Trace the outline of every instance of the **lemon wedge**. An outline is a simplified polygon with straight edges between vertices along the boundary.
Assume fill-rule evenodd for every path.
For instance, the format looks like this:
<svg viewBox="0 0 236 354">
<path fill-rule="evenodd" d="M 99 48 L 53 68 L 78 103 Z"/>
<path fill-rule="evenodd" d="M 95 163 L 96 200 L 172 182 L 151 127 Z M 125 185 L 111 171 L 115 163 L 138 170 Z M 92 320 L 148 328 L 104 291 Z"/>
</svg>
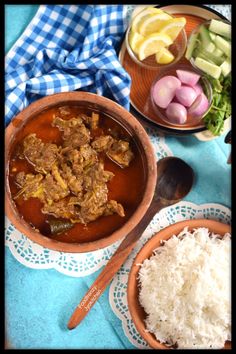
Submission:
<svg viewBox="0 0 236 354">
<path fill-rule="evenodd" d="M 129 34 L 129 42 L 130 46 L 134 53 L 138 54 L 138 49 L 139 45 L 144 38 L 144 37 L 137 32 L 133 32 L 132 30 Z"/>
<path fill-rule="evenodd" d="M 162 12 L 164 13 L 151 14 L 144 16 L 139 22 L 138 31 L 141 35 L 146 36 L 160 31 L 160 30 L 166 22 L 167 21 L 171 19 L 172 19 L 172 17 L 166 13 Z"/>
<path fill-rule="evenodd" d="M 160 9 L 153 7 L 147 7 L 137 14 L 133 19 L 131 23 L 131 30 L 134 32 L 138 31 L 139 24 L 140 22 L 143 18 L 144 17 L 151 14 L 157 14 L 162 13 L 164 12 Z"/>
<path fill-rule="evenodd" d="M 143 60 L 147 57 L 156 53 L 163 47 L 167 47 L 173 43 L 171 39 L 168 35 L 160 33 L 154 33 L 149 35 L 143 40 L 142 40 L 138 47 L 138 54 L 139 60 Z"/>
<path fill-rule="evenodd" d="M 183 17 L 179 18 L 177 18 L 171 19 L 164 24 L 163 25 L 160 29 L 160 33 L 164 33 L 168 35 L 172 40 L 173 41 L 177 38 L 180 32 L 184 27 L 186 23 L 186 19 Z"/>
<path fill-rule="evenodd" d="M 168 64 L 172 62 L 175 58 L 174 56 L 167 48 L 163 47 L 156 53 L 156 60 L 158 64 Z"/>
</svg>

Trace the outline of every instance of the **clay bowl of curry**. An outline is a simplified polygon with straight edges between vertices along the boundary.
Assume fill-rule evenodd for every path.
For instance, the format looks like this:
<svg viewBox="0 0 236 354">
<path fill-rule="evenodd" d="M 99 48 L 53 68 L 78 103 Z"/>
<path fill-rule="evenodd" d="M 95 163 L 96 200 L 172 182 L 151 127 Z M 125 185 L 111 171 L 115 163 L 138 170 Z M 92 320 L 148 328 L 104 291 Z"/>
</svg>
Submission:
<svg viewBox="0 0 236 354">
<path fill-rule="evenodd" d="M 104 248 L 121 239 L 133 229 L 142 218 L 149 206 L 153 196 L 156 180 L 155 156 L 148 136 L 141 124 L 126 110 L 111 100 L 88 92 L 69 92 L 51 95 L 35 101 L 14 118 L 6 129 L 5 168 L 5 208 L 7 217 L 19 231 L 31 240 L 47 248 L 65 252 L 89 252 Z"/>
</svg>

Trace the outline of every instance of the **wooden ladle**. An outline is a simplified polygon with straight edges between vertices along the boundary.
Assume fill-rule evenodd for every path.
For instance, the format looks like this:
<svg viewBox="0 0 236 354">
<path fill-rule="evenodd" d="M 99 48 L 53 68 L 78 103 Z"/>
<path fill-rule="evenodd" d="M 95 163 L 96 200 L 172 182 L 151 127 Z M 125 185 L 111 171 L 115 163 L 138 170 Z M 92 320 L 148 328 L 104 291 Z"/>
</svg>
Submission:
<svg viewBox="0 0 236 354">
<path fill-rule="evenodd" d="M 68 328 L 71 329 L 75 328 L 83 319 L 97 300 L 101 295 L 129 255 L 140 237 L 156 213 L 160 211 L 163 208 L 175 204 L 187 195 L 193 185 L 194 173 L 191 167 L 179 158 L 173 157 L 167 157 L 157 161 L 157 178 L 155 192 L 151 203 L 144 217 L 138 224 L 124 239 L 116 251 L 81 301 L 73 313 L 68 323 Z"/>
</svg>

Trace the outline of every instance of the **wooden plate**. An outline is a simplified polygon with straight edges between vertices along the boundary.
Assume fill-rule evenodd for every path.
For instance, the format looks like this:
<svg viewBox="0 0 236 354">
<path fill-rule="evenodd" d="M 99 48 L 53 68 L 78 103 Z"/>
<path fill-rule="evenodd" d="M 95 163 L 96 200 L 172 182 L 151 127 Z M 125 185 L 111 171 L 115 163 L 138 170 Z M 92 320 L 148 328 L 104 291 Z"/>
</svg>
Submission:
<svg viewBox="0 0 236 354">
<path fill-rule="evenodd" d="M 169 124 L 156 115 L 152 107 L 150 96 L 150 88 L 154 80 L 165 67 L 164 65 L 162 69 L 147 69 L 142 67 L 133 61 L 128 52 L 124 40 L 119 55 L 119 59 L 124 68 L 129 74 L 132 79 L 130 97 L 130 102 L 132 107 L 139 117 L 143 118 L 161 129 L 162 131 L 177 134 L 183 135 L 195 133 L 206 130 L 205 125 L 200 122 L 196 124 L 191 124 L 181 127 Z M 185 17 L 187 21 L 185 28 L 187 36 L 188 38 L 191 32 L 200 24 L 210 19 L 222 19 L 227 20 L 224 16 L 209 8 L 203 6 L 183 5 L 171 5 L 167 6 L 161 6 L 161 9 L 177 17 Z M 183 57 L 177 64 L 191 66 L 192 67 L 188 60 Z"/>
</svg>

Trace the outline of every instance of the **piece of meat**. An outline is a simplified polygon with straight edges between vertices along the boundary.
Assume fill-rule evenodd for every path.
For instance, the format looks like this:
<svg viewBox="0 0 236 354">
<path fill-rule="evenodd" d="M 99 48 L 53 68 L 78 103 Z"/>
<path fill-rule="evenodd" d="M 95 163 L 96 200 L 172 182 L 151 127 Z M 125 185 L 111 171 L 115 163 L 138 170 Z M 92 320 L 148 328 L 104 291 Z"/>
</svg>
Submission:
<svg viewBox="0 0 236 354">
<path fill-rule="evenodd" d="M 30 163 L 34 165 L 36 171 L 42 173 L 46 174 L 49 170 L 50 171 L 53 165 L 57 159 L 59 150 L 56 144 L 48 143 L 43 144 L 42 140 L 36 137 L 36 134 L 30 134 L 24 139 L 23 144 L 23 152 L 25 157 Z"/>
<path fill-rule="evenodd" d="M 102 162 L 98 162 L 89 168 L 85 171 L 84 170 L 84 175 L 83 186 L 85 190 L 93 190 L 97 186 L 100 184 L 104 184 L 108 182 L 114 175 L 112 172 L 108 171 L 104 171 L 104 165 Z"/>
<path fill-rule="evenodd" d="M 129 142 L 122 140 L 114 140 L 114 141 L 109 150 L 109 151 L 117 153 L 117 154 L 128 151 L 129 149 Z"/>
<path fill-rule="evenodd" d="M 113 172 L 104 170 L 103 172 L 103 176 L 102 177 L 103 181 L 107 183 L 109 181 L 115 176 Z"/>
<path fill-rule="evenodd" d="M 111 146 L 114 141 L 114 139 L 109 135 L 101 135 L 103 136 L 96 137 L 92 143 L 91 144 L 92 147 L 98 152 L 107 151 Z"/>
<path fill-rule="evenodd" d="M 64 146 L 65 147 L 70 147 L 75 148 L 83 145 L 89 143 L 90 139 L 90 132 L 85 126 L 83 123 L 83 119 L 79 116 L 75 118 L 75 117 L 72 118 L 68 120 L 64 120 L 57 116 L 53 119 L 52 125 L 56 127 L 61 131 L 63 132 Z"/>
<path fill-rule="evenodd" d="M 73 173 L 77 176 L 81 175 L 83 173 L 84 169 L 89 167 L 98 162 L 98 156 L 95 150 L 91 148 L 90 144 L 86 144 L 77 149 L 71 147 L 65 148 L 63 148 L 61 152 L 60 163 L 65 163 L 70 167 L 71 167 Z"/>
<path fill-rule="evenodd" d="M 42 149 L 44 145 L 44 144 L 40 138 L 39 140 L 36 136 L 36 134 L 31 134 L 27 136 L 26 136 L 23 141 L 23 153 L 26 159 L 31 163 L 35 164 L 35 160 L 38 158 L 39 154 L 39 153 Z"/>
<path fill-rule="evenodd" d="M 83 174 L 78 175 L 76 176 L 74 175 L 72 170 L 66 163 L 62 163 L 61 165 L 61 169 L 63 177 L 69 188 L 71 192 L 78 196 L 80 196 L 82 192 L 83 188 Z"/>
<path fill-rule="evenodd" d="M 79 151 L 80 153 L 80 157 L 79 162 L 83 167 L 84 170 L 86 168 L 93 165 L 98 162 L 98 156 L 96 152 L 89 144 L 84 144 L 86 145 L 81 146 Z"/>
<path fill-rule="evenodd" d="M 79 150 L 71 147 L 67 147 L 62 149 L 60 155 L 59 160 L 59 164 L 65 164 L 72 169 L 72 170 L 75 175 L 76 176 L 80 176 L 83 172 L 83 167 L 81 155 Z"/>
<path fill-rule="evenodd" d="M 87 114 L 81 113 L 77 116 L 81 119 L 82 119 L 83 123 L 87 126 L 91 125 L 90 124 L 90 118 Z"/>
<path fill-rule="evenodd" d="M 86 114 L 81 113 L 77 116 L 80 117 L 83 121 L 83 122 L 86 126 L 92 130 L 94 130 L 98 128 L 99 122 L 99 114 L 94 112 L 92 112 L 91 116 L 89 116 Z"/>
<path fill-rule="evenodd" d="M 66 199 L 62 199 L 58 201 L 54 201 L 51 205 L 50 203 L 45 203 L 42 209 L 42 212 L 45 214 L 53 215 L 54 217 L 59 218 L 63 218 L 68 219 L 75 218 L 76 216 L 75 206 L 72 204 L 68 203 L 68 200 Z"/>
<path fill-rule="evenodd" d="M 74 197 L 70 197 L 69 200 L 68 204 L 71 204 L 76 206 L 80 206 L 80 202 L 81 203 L 83 199 L 82 198 L 77 196 L 72 196 Z"/>
<path fill-rule="evenodd" d="M 104 183 L 105 184 L 100 184 L 96 186 L 93 190 L 90 190 L 84 194 L 83 199 L 83 200 L 80 204 L 81 207 L 88 207 L 94 210 L 99 206 L 101 206 L 107 202 L 108 189 L 106 184 Z"/>
<path fill-rule="evenodd" d="M 102 216 L 105 210 L 106 206 L 108 191 L 106 184 L 101 184 L 94 189 L 85 193 L 83 200 L 80 204 L 81 207 L 80 212 L 80 217 L 82 221 L 86 224 L 97 219 L 98 217 Z"/>
<path fill-rule="evenodd" d="M 106 205 L 106 208 L 104 212 L 104 215 L 111 215 L 115 213 L 117 213 L 119 216 L 124 217 L 125 215 L 123 206 L 121 204 L 114 200 L 109 200 Z"/>
<path fill-rule="evenodd" d="M 47 174 L 43 181 L 43 183 L 42 181 L 44 191 L 45 199 L 46 200 L 48 204 L 52 204 L 55 201 L 57 201 L 64 198 L 70 194 L 70 191 L 68 187 L 64 188 L 62 185 L 57 182 L 51 174 Z"/>
<path fill-rule="evenodd" d="M 117 140 L 119 141 L 114 141 L 110 147 L 107 152 L 107 156 L 115 162 L 121 167 L 124 168 L 124 167 L 128 167 L 134 156 L 134 155 L 129 146 L 129 142 L 121 140 Z"/>
<path fill-rule="evenodd" d="M 122 167 L 128 167 L 130 163 L 134 156 L 129 146 L 129 142 L 122 140 L 117 140 L 112 137 L 109 135 L 105 135 L 95 138 L 91 145 L 98 152 L 106 151 L 107 155 L 107 156 Z"/>
<path fill-rule="evenodd" d="M 63 174 L 63 178 L 62 175 L 56 164 L 55 163 L 52 167 L 52 175 L 57 182 L 60 186 L 62 189 L 66 190 L 68 189 L 68 185 L 65 180 Z"/>
<path fill-rule="evenodd" d="M 43 177 L 43 175 L 39 174 L 33 175 L 35 174 L 26 174 L 23 172 L 19 172 L 16 176 L 16 182 L 21 188 L 19 192 L 14 196 L 14 200 L 15 199 L 22 195 L 24 200 L 26 200 L 30 198 L 31 197 L 36 197 L 42 200 L 44 199 L 42 183 Z"/>
<path fill-rule="evenodd" d="M 77 148 L 90 142 L 90 131 L 86 128 L 84 124 L 79 125 L 79 126 L 72 130 L 70 135 L 66 136 L 66 138 L 65 140 L 65 134 L 63 138 L 64 140 L 64 146 L 67 147 Z"/>
<path fill-rule="evenodd" d="M 96 195 L 92 192 L 87 192 L 82 200 L 79 199 L 75 197 L 74 198 L 70 198 L 70 203 L 72 203 L 75 207 L 76 213 L 77 214 L 73 217 L 72 222 L 78 222 L 82 223 L 86 225 L 90 222 L 95 220 L 103 215 L 106 209 L 106 203 L 99 205 L 100 204 L 96 202 Z M 102 201 L 101 198 L 100 201 Z"/>
<path fill-rule="evenodd" d="M 122 217 L 124 217 L 125 216 L 124 209 L 122 205 L 113 200 L 107 201 L 107 194 L 104 193 L 103 188 L 98 188 L 96 192 L 95 193 L 89 192 L 85 195 L 85 199 L 81 204 L 80 202 L 81 208 L 79 213 L 81 221 L 86 224 L 97 219 L 98 218 L 104 215 L 107 216 L 116 213 Z"/>
<path fill-rule="evenodd" d="M 93 221 L 94 221 L 103 215 L 105 210 L 105 205 L 101 206 L 97 206 L 96 208 L 82 207 L 79 212 L 80 222 L 86 225 L 87 224 Z"/>
<path fill-rule="evenodd" d="M 76 128 L 83 124 L 83 122 L 81 118 L 79 117 L 74 117 L 68 120 L 65 120 L 58 116 L 56 116 L 53 118 L 52 125 L 53 127 L 57 127 L 59 130 L 63 132 L 63 137 L 65 138 L 69 136 L 74 132 Z"/>
<path fill-rule="evenodd" d="M 79 204 L 81 207 L 80 211 L 80 215 L 81 219 L 85 224 L 95 220 L 99 217 L 103 215 L 106 209 L 106 205 L 108 200 L 108 190 L 106 182 L 113 177 L 113 173 L 108 171 L 104 171 L 104 165 L 100 162 L 95 164 L 87 170 L 84 176 L 84 180 L 83 187 L 86 192 L 83 197 L 83 200 Z"/>
<path fill-rule="evenodd" d="M 60 106 L 62 107 L 58 107 L 58 111 L 61 116 L 67 116 L 71 114 L 71 111 L 69 106 Z"/>
<path fill-rule="evenodd" d="M 66 160 L 67 162 L 70 161 L 72 166 L 75 164 L 77 164 L 81 162 L 81 158 L 80 151 L 78 149 L 70 148 L 69 149 L 64 155 L 66 156 Z"/>
<path fill-rule="evenodd" d="M 16 178 L 15 177 L 16 183 L 19 185 L 17 186 L 23 187 L 24 183 L 25 185 L 26 176 L 25 172 L 21 171 L 22 172 L 17 173 Z"/>
<path fill-rule="evenodd" d="M 58 148 L 56 144 L 46 143 L 43 147 L 38 158 L 35 159 L 35 168 L 38 172 L 42 172 L 44 173 L 50 171 L 54 163 L 56 162 L 58 153 Z"/>
</svg>

